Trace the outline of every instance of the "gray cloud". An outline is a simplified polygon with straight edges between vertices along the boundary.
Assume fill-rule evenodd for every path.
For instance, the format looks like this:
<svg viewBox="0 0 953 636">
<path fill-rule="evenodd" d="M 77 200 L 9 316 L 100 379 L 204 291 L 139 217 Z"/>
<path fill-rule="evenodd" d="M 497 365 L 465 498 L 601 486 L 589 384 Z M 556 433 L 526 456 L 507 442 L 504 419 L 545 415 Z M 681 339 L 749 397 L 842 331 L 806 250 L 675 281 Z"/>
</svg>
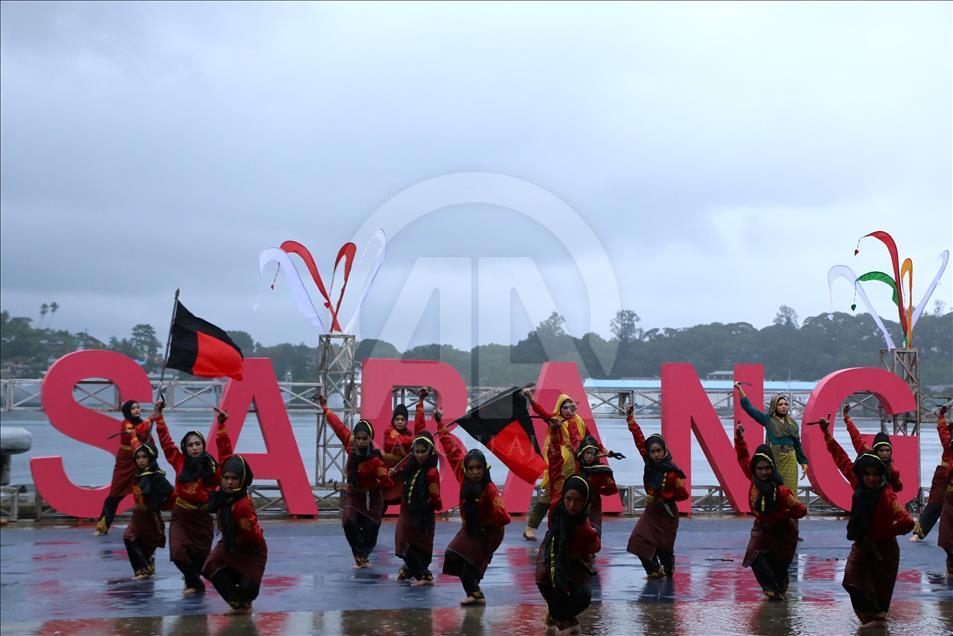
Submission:
<svg viewBox="0 0 953 636">
<path fill-rule="evenodd" d="M 35 315 L 40 302 L 57 299 L 59 325 L 104 336 L 126 333 L 136 321 L 163 326 L 172 289 L 183 287 L 192 308 L 230 328 L 246 328 L 264 342 L 315 339 L 280 287 L 253 312 L 258 251 L 292 237 L 309 245 L 327 267 L 332 253 L 385 201 L 422 180 L 460 171 L 490 171 L 538 184 L 573 207 L 601 240 L 620 280 L 623 305 L 637 309 L 649 326 L 677 326 L 712 320 L 768 322 L 782 301 L 807 314 L 827 310 L 826 269 L 840 261 L 862 270 L 885 267 L 886 256 L 872 244 L 856 259 L 851 253 L 857 236 L 879 227 L 894 232 L 903 253 L 915 258 L 918 299 L 951 235 L 951 11 L 947 4 L 691 5 L 290 5 L 5 3 L 0 10 L 0 138 L 0 293 L 5 310 Z M 534 256 L 552 296 L 576 329 L 608 332 L 607 323 L 591 325 L 576 299 L 586 292 L 560 244 L 559 228 L 542 228 L 513 212 L 465 204 L 426 216 L 394 236 L 387 263 L 366 310 L 363 335 L 376 335 L 392 308 L 420 299 L 397 297 L 417 256 Z M 949 272 L 935 297 L 952 301 Z M 469 333 L 440 333 L 446 342 L 465 344 Z M 546 302 L 544 293 L 523 302 Z"/>
</svg>

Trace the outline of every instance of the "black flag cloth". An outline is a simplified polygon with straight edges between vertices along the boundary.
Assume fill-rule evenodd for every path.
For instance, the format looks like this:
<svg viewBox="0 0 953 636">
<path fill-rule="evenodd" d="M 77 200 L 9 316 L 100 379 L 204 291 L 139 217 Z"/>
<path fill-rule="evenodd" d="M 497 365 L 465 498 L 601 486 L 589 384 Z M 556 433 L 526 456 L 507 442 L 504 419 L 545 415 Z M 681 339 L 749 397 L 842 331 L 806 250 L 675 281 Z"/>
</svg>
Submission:
<svg viewBox="0 0 953 636">
<path fill-rule="evenodd" d="M 197 377 L 227 377 L 242 380 L 243 355 L 240 349 L 222 329 L 194 315 L 186 309 L 182 303 L 177 301 L 171 331 L 170 348 L 166 367 L 183 371 Z"/>
<path fill-rule="evenodd" d="M 489 449 L 514 473 L 522 479 L 530 483 L 534 482 L 545 469 L 545 463 L 536 440 L 531 417 L 528 412 L 525 398 L 519 388 L 513 388 L 499 394 L 473 409 L 455 422 L 471 436 Z"/>
</svg>

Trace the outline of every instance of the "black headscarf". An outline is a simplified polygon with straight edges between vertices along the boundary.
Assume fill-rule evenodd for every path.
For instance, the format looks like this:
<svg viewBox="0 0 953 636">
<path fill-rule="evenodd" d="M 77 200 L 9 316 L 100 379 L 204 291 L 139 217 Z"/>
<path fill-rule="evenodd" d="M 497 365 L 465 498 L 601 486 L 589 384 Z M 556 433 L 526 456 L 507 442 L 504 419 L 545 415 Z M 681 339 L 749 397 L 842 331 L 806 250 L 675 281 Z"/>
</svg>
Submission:
<svg viewBox="0 0 953 636">
<path fill-rule="evenodd" d="M 565 588 L 569 583 L 569 545 L 578 527 L 587 519 L 591 498 L 590 489 L 587 481 L 582 476 L 573 474 L 563 482 L 562 496 L 550 516 L 550 525 L 546 539 L 544 556 L 546 565 L 553 585 L 558 588 Z M 583 495 L 585 504 L 579 513 L 571 515 L 565 507 L 564 500 L 566 493 L 574 489 Z"/>
<path fill-rule="evenodd" d="M 476 461 L 483 467 L 484 471 L 482 479 L 478 481 L 474 481 L 464 476 L 461 486 L 460 495 L 460 504 L 466 527 L 466 531 L 469 536 L 478 536 L 482 526 L 479 511 L 478 502 L 487 486 L 491 481 L 488 463 L 484 454 L 479 449 L 472 449 L 464 456 L 463 465 L 465 473 L 467 468 L 471 462 Z"/>
<path fill-rule="evenodd" d="M 750 462 L 749 468 L 753 485 L 758 489 L 758 494 L 753 505 L 753 512 L 766 513 L 771 511 L 777 503 L 777 487 L 783 485 L 783 480 L 776 467 L 772 452 L 769 446 L 763 444 L 758 446 Z M 766 480 L 762 480 L 757 477 L 756 466 L 763 461 L 767 461 L 772 469 L 772 475 Z"/>
<path fill-rule="evenodd" d="M 872 446 L 872 450 L 876 453 L 879 447 L 885 445 L 889 447 L 892 452 L 892 443 L 888 434 L 882 431 L 875 435 Z M 892 453 L 891 456 L 891 460 L 883 461 L 889 472 L 892 462 Z"/>
<path fill-rule="evenodd" d="M 211 486 L 215 475 L 217 463 L 207 451 L 206 441 L 203 435 L 197 431 L 188 431 L 180 442 L 180 449 L 184 457 L 183 467 L 177 477 L 177 482 L 185 484 L 200 480 Z M 189 437 L 194 435 L 198 437 L 202 443 L 203 449 L 202 453 L 195 457 L 190 456 L 186 446 Z"/>
<path fill-rule="evenodd" d="M 157 461 L 157 451 L 150 443 L 144 443 L 139 446 L 135 452 L 133 458 L 134 463 L 138 456 L 145 455 L 149 460 L 148 466 L 144 469 L 139 469 L 137 464 L 135 479 L 140 489 L 147 508 L 152 511 L 159 511 L 173 492 L 173 487 L 165 477 L 165 472 L 159 468 Z"/>
<path fill-rule="evenodd" d="M 874 453 L 867 452 L 860 455 L 854 462 L 853 471 L 857 479 L 857 486 L 854 491 L 849 519 L 847 527 L 847 539 L 856 541 L 865 539 L 873 526 L 873 515 L 882 492 L 887 484 L 885 477 L 887 468 L 883 461 Z M 874 467 L 877 471 L 881 478 L 879 485 L 871 489 L 866 487 L 863 476 L 868 467 Z"/>
<path fill-rule="evenodd" d="M 415 437 L 410 450 L 413 454 L 413 447 L 420 444 L 428 449 L 429 454 L 423 463 L 418 463 L 415 457 L 408 458 L 402 474 L 404 495 L 414 516 L 417 528 L 423 529 L 428 527 L 432 518 L 430 511 L 428 485 L 426 476 L 430 468 L 435 468 L 439 462 L 432 435 L 425 431 Z"/>
<path fill-rule="evenodd" d="M 409 412 L 407 407 L 403 404 L 399 404 L 395 406 L 392 415 L 391 424 L 393 427 L 395 419 L 399 416 L 403 416 L 405 420 L 409 425 Z"/>
<path fill-rule="evenodd" d="M 132 405 L 139 403 L 135 400 L 128 400 L 121 405 L 121 411 L 123 415 L 125 420 L 128 421 L 134 425 L 140 425 L 143 421 L 141 417 L 134 417 L 131 412 Z"/>
<path fill-rule="evenodd" d="M 646 457 L 643 477 L 645 486 L 653 489 L 657 491 L 661 489 L 664 482 L 665 476 L 668 472 L 676 472 L 681 478 L 685 478 L 685 473 L 673 463 L 671 454 L 668 450 L 665 442 L 661 435 L 654 434 L 645 439 L 644 445 L 648 456 L 651 445 L 660 444 L 665 454 L 662 460 L 657 462 L 653 461 L 650 457 Z"/>
<path fill-rule="evenodd" d="M 358 485 L 358 471 L 360 464 L 374 457 L 381 457 L 381 452 L 375 448 L 373 443 L 374 435 L 373 427 L 369 421 L 365 420 L 361 420 L 353 427 L 352 436 L 351 451 L 348 458 L 347 465 L 347 482 L 354 485 Z M 370 440 L 368 447 L 363 451 L 359 451 L 353 441 L 353 436 L 360 432 L 365 433 L 369 436 Z"/>
<path fill-rule="evenodd" d="M 232 516 L 231 508 L 234 503 L 247 496 L 247 489 L 253 480 L 253 473 L 251 468 L 241 455 L 233 455 L 224 462 L 221 469 L 222 475 L 230 473 L 239 477 L 241 486 L 237 489 L 229 491 L 222 488 L 210 494 L 207 510 L 211 513 L 217 513 L 219 528 L 222 534 L 227 552 L 232 552 L 234 546 L 235 526 Z"/>
<path fill-rule="evenodd" d="M 609 466 L 598 461 L 598 453 L 600 449 L 597 440 L 591 435 L 586 435 L 583 439 L 575 453 L 576 461 L 578 472 L 588 480 L 591 475 L 598 473 L 608 473 L 611 475 L 612 471 Z M 584 452 L 589 449 L 596 450 L 597 456 L 596 460 L 591 464 L 585 464 L 583 460 Z"/>
</svg>

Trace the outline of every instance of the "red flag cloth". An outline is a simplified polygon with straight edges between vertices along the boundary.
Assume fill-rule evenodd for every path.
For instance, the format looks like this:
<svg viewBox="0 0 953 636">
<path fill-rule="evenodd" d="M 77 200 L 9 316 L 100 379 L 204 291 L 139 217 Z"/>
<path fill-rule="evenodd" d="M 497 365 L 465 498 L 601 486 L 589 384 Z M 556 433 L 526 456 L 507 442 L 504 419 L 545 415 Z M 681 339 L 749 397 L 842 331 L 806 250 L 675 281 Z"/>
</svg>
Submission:
<svg viewBox="0 0 953 636">
<path fill-rule="evenodd" d="M 177 302 L 172 326 L 169 355 L 166 366 L 199 377 L 227 377 L 237 380 L 242 380 L 243 355 L 240 349 L 222 329 L 190 313 L 181 302 Z"/>
<path fill-rule="evenodd" d="M 501 393 L 454 421 L 476 440 L 483 444 L 507 466 L 512 472 L 525 481 L 533 483 L 545 469 L 546 465 L 536 440 L 531 418 L 528 412 L 526 402 L 519 389 L 513 388 Z"/>
</svg>

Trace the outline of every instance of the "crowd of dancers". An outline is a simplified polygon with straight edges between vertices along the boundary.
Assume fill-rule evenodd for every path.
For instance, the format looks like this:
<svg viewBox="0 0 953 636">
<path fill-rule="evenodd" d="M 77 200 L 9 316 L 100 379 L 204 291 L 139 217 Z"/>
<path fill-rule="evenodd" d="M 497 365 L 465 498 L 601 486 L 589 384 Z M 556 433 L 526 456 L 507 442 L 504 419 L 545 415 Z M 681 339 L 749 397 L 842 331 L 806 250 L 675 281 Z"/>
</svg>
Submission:
<svg viewBox="0 0 953 636">
<path fill-rule="evenodd" d="M 254 479 L 251 467 L 234 450 L 225 426 L 228 416 L 219 410 L 214 435 L 218 460 L 208 453 L 202 433 L 189 430 L 177 446 L 168 432 L 160 400 L 149 418 L 142 420 L 139 405 L 131 400 L 122 405 L 121 439 L 110 488 L 95 534 L 107 534 L 121 499 L 131 492 L 136 503 L 123 537 L 136 580 L 155 575 L 154 552 L 167 542 L 162 512 L 171 509 L 169 529 L 170 558 L 183 575 L 185 595 L 200 594 L 209 580 L 234 613 L 248 613 L 258 595 L 267 558 L 267 545 L 247 489 Z M 347 453 L 342 525 L 357 568 L 369 567 L 386 507 L 400 503 L 393 548 L 404 564 L 394 578 L 415 586 L 431 586 L 436 514 L 441 510 L 437 446 L 438 440 L 460 486 L 461 527 L 446 549 L 442 573 L 459 578 L 465 595 L 462 606 L 483 606 L 487 601 L 479 584 L 511 521 L 482 451 L 463 452 L 444 423 L 441 409 L 435 408 L 436 438 L 425 429 L 425 388 L 420 391 L 412 428 L 406 406 L 396 406 L 379 450 L 374 444 L 374 423 L 363 419 L 349 430 L 321 398 L 317 400 Z M 604 448 L 588 430 L 570 395 L 560 395 L 552 409 L 542 407 L 527 387 L 523 392 L 532 409 L 550 424 L 542 449 L 547 466 L 541 485 L 542 496 L 531 506 L 523 538 L 534 541 L 543 516 L 549 519 L 536 559 L 536 584 L 548 607 L 545 630 L 549 634 L 579 634 L 578 615 L 590 605 L 594 559 L 601 548 L 602 496 L 619 492 L 605 457 L 623 458 Z M 853 542 L 842 582 L 861 624 L 874 624 L 886 620 L 899 565 L 898 536 L 914 531 L 913 539 L 922 539 L 940 519 L 939 544 L 947 554 L 947 574 L 953 576 L 953 442 L 943 406 L 937 424 L 943 450 L 942 462 L 936 468 L 927 505 L 916 524 L 894 495 L 903 487 L 892 457 L 891 437 L 880 432 L 868 447 L 844 407 L 843 416 L 857 454 L 853 461 L 832 436 L 827 419 L 819 421 L 830 454 L 854 490 L 846 537 Z M 739 424 L 734 431 L 738 462 L 750 482 L 749 501 L 754 521 L 742 566 L 750 567 L 767 600 L 783 602 L 788 588 L 788 571 L 798 544 L 798 521 L 807 511 L 796 495 L 797 468 L 807 464 L 787 398 L 776 395 L 765 413 L 753 406 L 736 383 L 744 410 L 766 430 L 767 443 L 750 452 Z M 684 476 L 659 434 L 644 436 L 629 406 L 626 422 L 643 461 L 646 505 L 629 538 L 626 550 L 638 558 L 650 578 L 673 577 L 679 516 L 677 502 L 690 498 Z M 173 487 L 160 467 L 152 428 L 175 475 Z M 215 517 L 221 537 L 213 549 Z"/>
</svg>

